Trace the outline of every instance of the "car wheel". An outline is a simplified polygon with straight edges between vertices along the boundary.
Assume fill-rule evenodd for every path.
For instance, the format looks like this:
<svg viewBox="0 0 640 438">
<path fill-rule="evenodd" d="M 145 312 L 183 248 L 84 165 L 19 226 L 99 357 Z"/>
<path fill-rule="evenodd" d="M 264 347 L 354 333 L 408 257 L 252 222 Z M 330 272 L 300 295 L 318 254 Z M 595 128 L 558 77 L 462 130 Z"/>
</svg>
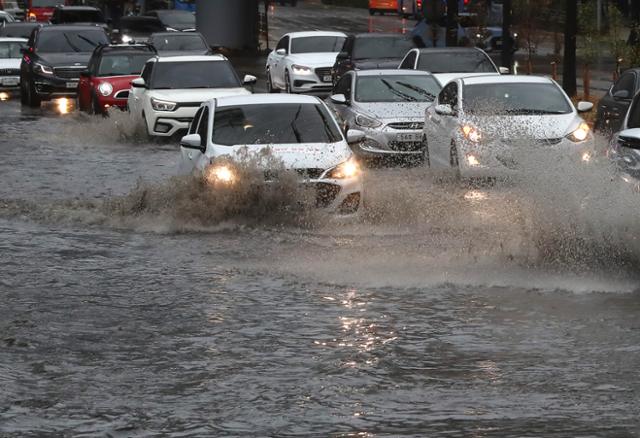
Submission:
<svg viewBox="0 0 640 438">
<path fill-rule="evenodd" d="M 455 177 L 458 179 L 460 178 L 460 169 L 459 156 L 456 144 L 452 140 L 451 144 L 450 153 L 450 164 Z"/>
<path fill-rule="evenodd" d="M 292 92 L 290 80 L 289 74 L 287 71 L 285 74 L 285 92 L 290 94 Z"/>
<path fill-rule="evenodd" d="M 90 114 L 99 115 L 104 115 L 102 110 L 94 93 L 92 95 L 88 111 Z"/>
<path fill-rule="evenodd" d="M 41 103 L 41 99 L 37 96 L 37 91 L 36 93 L 35 87 L 30 81 L 26 87 L 28 91 L 27 94 L 27 103 L 30 107 L 34 107 L 35 108 L 40 107 Z"/>
<path fill-rule="evenodd" d="M 274 88 L 272 80 L 271 75 L 269 70 L 267 70 L 267 92 L 270 93 L 279 93 L 280 91 L 281 90 Z"/>
<path fill-rule="evenodd" d="M 430 158 L 427 139 L 426 135 L 423 135 L 422 138 L 421 145 L 421 149 L 422 153 L 420 157 L 421 157 L 422 164 L 426 167 L 430 167 Z"/>
<path fill-rule="evenodd" d="M 20 100 L 22 105 L 26 105 L 28 104 L 26 87 L 25 88 L 26 80 L 22 79 L 21 78 L 20 93 Z"/>
</svg>

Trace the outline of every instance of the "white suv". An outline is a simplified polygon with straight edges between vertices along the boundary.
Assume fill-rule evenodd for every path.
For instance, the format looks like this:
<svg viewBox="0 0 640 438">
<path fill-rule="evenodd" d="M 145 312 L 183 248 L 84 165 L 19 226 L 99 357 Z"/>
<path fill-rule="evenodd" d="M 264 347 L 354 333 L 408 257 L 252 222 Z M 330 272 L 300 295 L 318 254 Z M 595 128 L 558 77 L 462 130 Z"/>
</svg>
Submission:
<svg viewBox="0 0 640 438">
<path fill-rule="evenodd" d="M 222 96 L 252 94 L 242 85 L 253 84 L 257 79 L 253 76 L 247 75 L 242 82 L 227 58 L 221 55 L 204 56 L 155 57 L 147 61 L 140 77 L 132 81 L 132 88 L 128 98 L 128 109 L 134 117 L 140 117 L 144 120 L 149 135 L 169 137 L 181 130 L 187 130 L 191 121 L 202 102 Z"/>
</svg>

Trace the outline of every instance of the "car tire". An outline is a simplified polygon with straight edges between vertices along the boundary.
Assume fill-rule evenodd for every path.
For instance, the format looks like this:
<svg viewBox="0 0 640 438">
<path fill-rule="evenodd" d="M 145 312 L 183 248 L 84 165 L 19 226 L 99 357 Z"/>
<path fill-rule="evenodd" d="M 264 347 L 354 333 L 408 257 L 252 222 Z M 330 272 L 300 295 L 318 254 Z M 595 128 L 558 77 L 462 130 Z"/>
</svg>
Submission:
<svg viewBox="0 0 640 438">
<path fill-rule="evenodd" d="M 274 87 L 270 72 L 268 69 L 266 74 L 267 76 L 267 81 L 266 79 L 267 85 L 267 92 L 270 93 L 278 93 L 281 91 L 280 90 Z"/>
<path fill-rule="evenodd" d="M 142 123 L 144 127 L 144 136 L 147 141 L 151 141 L 153 138 L 149 131 L 148 125 L 145 113 L 143 111 L 141 116 L 142 118 Z"/>
<path fill-rule="evenodd" d="M 285 75 L 285 92 L 289 94 L 293 93 L 293 92 L 291 88 L 290 77 L 288 72 L 286 72 Z"/>
<path fill-rule="evenodd" d="M 20 92 L 20 98 L 21 104 L 26 106 L 28 104 L 27 97 L 27 91 L 25 85 L 27 80 L 21 79 Z"/>
<path fill-rule="evenodd" d="M 96 115 L 104 115 L 104 114 L 98 102 L 96 95 L 92 93 L 90 103 L 88 108 L 88 112 L 91 114 Z"/>
<path fill-rule="evenodd" d="M 460 166 L 458 150 L 456 144 L 452 140 L 450 150 L 450 162 L 451 168 L 456 179 L 460 179 L 461 174 L 460 171 Z"/>
<path fill-rule="evenodd" d="M 422 153 L 420 157 L 420 160 L 425 167 L 430 167 L 430 157 L 429 152 L 428 143 L 426 135 L 424 135 L 423 134 L 421 143 Z"/>
<path fill-rule="evenodd" d="M 27 105 L 31 107 L 36 108 L 40 107 L 41 103 L 41 99 L 37 96 L 37 91 L 36 93 L 35 86 L 30 82 L 26 85 L 27 91 Z"/>
</svg>

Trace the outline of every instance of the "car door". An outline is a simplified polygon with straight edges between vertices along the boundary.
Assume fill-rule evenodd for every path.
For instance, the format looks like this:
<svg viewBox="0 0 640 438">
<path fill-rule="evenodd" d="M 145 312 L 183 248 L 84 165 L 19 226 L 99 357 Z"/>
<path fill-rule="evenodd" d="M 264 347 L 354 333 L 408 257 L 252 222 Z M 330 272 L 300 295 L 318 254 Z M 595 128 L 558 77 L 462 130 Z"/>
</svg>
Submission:
<svg viewBox="0 0 640 438">
<path fill-rule="evenodd" d="M 451 152 L 455 131 L 458 125 L 459 94 L 458 83 L 455 81 L 448 84 L 442 89 L 433 105 L 426 110 L 425 130 L 431 163 L 431 167 L 450 167 L 451 163 Z M 435 111 L 436 105 L 449 105 L 454 112 L 454 115 L 445 115 L 439 114 Z"/>
<path fill-rule="evenodd" d="M 633 97 L 637 89 L 637 74 L 632 71 L 623 73 L 598 105 L 598 110 L 599 128 L 603 130 L 617 132 L 620 128 L 623 120 Z"/>
<path fill-rule="evenodd" d="M 91 101 L 92 79 L 97 73 L 97 56 L 92 56 L 88 65 L 86 72 L 83 72 L 80 77 L 78 87 L 78 102 L 81 109 L 88 109 Z"/>
<path fill-rule="evenodd" d="M 342 127 L 345 131 L 350 127 L 354 127 L 354 121 L 355 115 L 353 114 L 353 110 L 351 106 L 353 101 L 352 98 L 352 92 L 354 73 L 349 72 L 340 79 L 334 88 L 333 94 L 343 94 L 347 100 L 347 104 L 340 104 L 332 103 L 332 107 L 337 116 Z"/>
<path fill-rule="evenodd" d="M 290 39 L 289 36 L 284 36 L 278 43 L 274 52 L 273 63 L 272 80 L 278 87 L 283 88 L 285 85 L 285 76 L 284 76 L 286 64 L 285 59 L 289 52 L 289 43 Z M 285 54 L 280 54 L 276 52 L 284 48 Z"/>
<path fill-rule="evenodd" d="M 128 100 L 128 104 L 129 110 L 132 114 L 136 115 L 141 115 L 143 110 L 143 98 L 147 88 L 139 87 L 135 87 L 131 86 L 130 92 Z M 150 82 L 153 69 L 155 62 L 147 62 L 141 74 L 141 78 L 144 79 L 146 86 L 148 86 Z"/>
<path fill-rule="evenodd" d="M 182 157 L 179 170 L 181 174 L 189 174 L 201 166 L 200 162 L 204 155 L 202 151 L 196 148 L 186 146 L 181 143 L 181 155 Z M 203 144 L 206 146 L 207 137 L 206 126 L 208 122 L 208 106 L 202 106 L 197 111 L 190 125 L 187 135 L 196 134 L 201 134 L 201 148 Z"/>
</svg>

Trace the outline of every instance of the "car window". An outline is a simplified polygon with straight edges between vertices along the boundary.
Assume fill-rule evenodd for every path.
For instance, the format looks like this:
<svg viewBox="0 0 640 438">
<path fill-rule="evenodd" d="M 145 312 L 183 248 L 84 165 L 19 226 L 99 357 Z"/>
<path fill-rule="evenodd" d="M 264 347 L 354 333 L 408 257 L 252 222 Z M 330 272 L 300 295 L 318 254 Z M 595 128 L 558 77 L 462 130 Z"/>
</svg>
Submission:
<svg viewBox="0 0 640 438">
<path fill-rule="evenodd" d="M 284 49 L 288 52 L 289 37 L 287 36 L 285 36 L 279 41 L 276 47 L 276 50 L 283 49 Z"/>
<path fill-rule="evenodd" d="M 482 84 L 464 85 L 462 96 L 464 112 L 469 114 L 510 115 L 542 115 L 569 114 L 573 110 L 570 104 L 558 86 L 552 83 L 486 83 Z"/>
<path fill-rule="evenodd" d="M 188 134 L 192 134 L 196 133 L 198 128 L 198 124 L 200 120 L 200 118 L 204 109 L 204 107 L 200 107 L 196 113 L 189 127 Z"/>
<path fill-rule="evenodd" d="M 200 135 L 201 143 L 201 147 L 206 147 L 208 136 L 208 125 L 209 111 L 208 107 L 204 107 L 200 121 L 198 125 L 198 134 Z"/>
<path fill-rule="evenodd" d="M 367 37 L 356 39 L 353 50 L 353 59 L 372 59 L 395 58 L 403 58 L 409 50 L 415 47 L 415 43 L 411 40 L 404 37 Z"/>
<path fill-rule="evenodd" d="M 357 78 L 355 92 L 355 100 L 358 102 L 432 102 L 441 88 L 438 82 L 430 75 L 389 75 L 361 76 Z"/>
<path fill-rule="evenodd" d="M 235 88 L 243 86 L 229 61 L 223 60 L 213 60 L 211 61 L 191 61 L 169 62 L 158 62 L 154 69 L 150 84 L 150 88 L 157 89 L 226 88 Z"/>
<path fill-rule="evenodd" d="M 103 30 L 65 30 L 63 31 L 56 31 L 40 32 L 37 41 L 37 50 L 44 53 L 60 53 L 83 52 L 92 52 L 98 44 L 109 44 L 108 38 Z"/>
<path fill-rule="evenodd" d="M 145 83 L 148 84 L 150 83 L 151 77 L 155 63 L 156 62 L 147 62 L 141 74 L 141 78 L 144 79 Z"/>
<path fill-rule="evenodd" d="M 450 105 L 453 109 L 457 109 L 458 103 L 458 87 L 456 82 L 452 82 L 443 88 L 438 97 L 438 104 Z"/>
<path fill-rule="evenodd" d="M 116 52 L 103 55 L 98 68 L 97 76 L 108 76 L 131 75 L 136 75 L 140 74 L 147 60 L 155 55 L 149 52 L 127 53 L 118 53 Z"/>
<path fill-rule="evenodd" d="M 120 20 L 119 28 L 121 33 L 143 33 L 143 34 L 166 31 L 165 27 L 160 20 L 149 17 L 140 18 L 136 17 L 129 18 L 128 16 Z"/>
<path fill-rule="evenodd" d="M 402 69 L 414 69 L 416 58 L 416 52 L 412 51 L 406 56 L 399 68 Z"/>
<path fill-rule="evenodd" d="M 291 54 L 300 53 L 329 53 L 338 52 L 342 47 L 344 43 L 345 37 L 339 36 L 315 36 L 311 37 L 303 37 L 293 38 L 291 41 Z"/>
<path fill-rule="evenodd" d="M 346 74 L 340 79 L 334 88 L 333 94 L 343 94 L 349 100 L 351 96 L 352 78 L 352 74 Z"/>
<path fill-rule="evenodd" d="M 450 73 L 493 72 L 497 71 L 491 60 L 482 52 L 474 50 L 469 52 L 454 51 L 448 52 L 435 52 L 422 55 L 419 59 L 418 66 L 419 70 L 427 71 L 433 73 Z"/>
<path fill-rule="evenodd" d="M 79 23 L 83 22 L 88 23 L 104 23 L 105 21 L 104 17 L 100 11 L 94 10 L 60 10 L 57 18 L 60 23 Z"/>
<path fill-rule="evenodd" d="M 626 73 L 621 76 L 612 89 L 612 95 L 619 91 L 623 91 L 623 90 L 628 92 L 628 98 L 630 98 L 634 95 L 635 87 L 636 77 L 634 73 Z"/>
<path fill-rule="evenodd" d="M 21 54 L 20 49 L 26 47 L 26 44 L 21 42 L 0 42 L 0 58 L 7 59 L 18 59 L 22 57 L 22 52 Z"/>
</svg>

